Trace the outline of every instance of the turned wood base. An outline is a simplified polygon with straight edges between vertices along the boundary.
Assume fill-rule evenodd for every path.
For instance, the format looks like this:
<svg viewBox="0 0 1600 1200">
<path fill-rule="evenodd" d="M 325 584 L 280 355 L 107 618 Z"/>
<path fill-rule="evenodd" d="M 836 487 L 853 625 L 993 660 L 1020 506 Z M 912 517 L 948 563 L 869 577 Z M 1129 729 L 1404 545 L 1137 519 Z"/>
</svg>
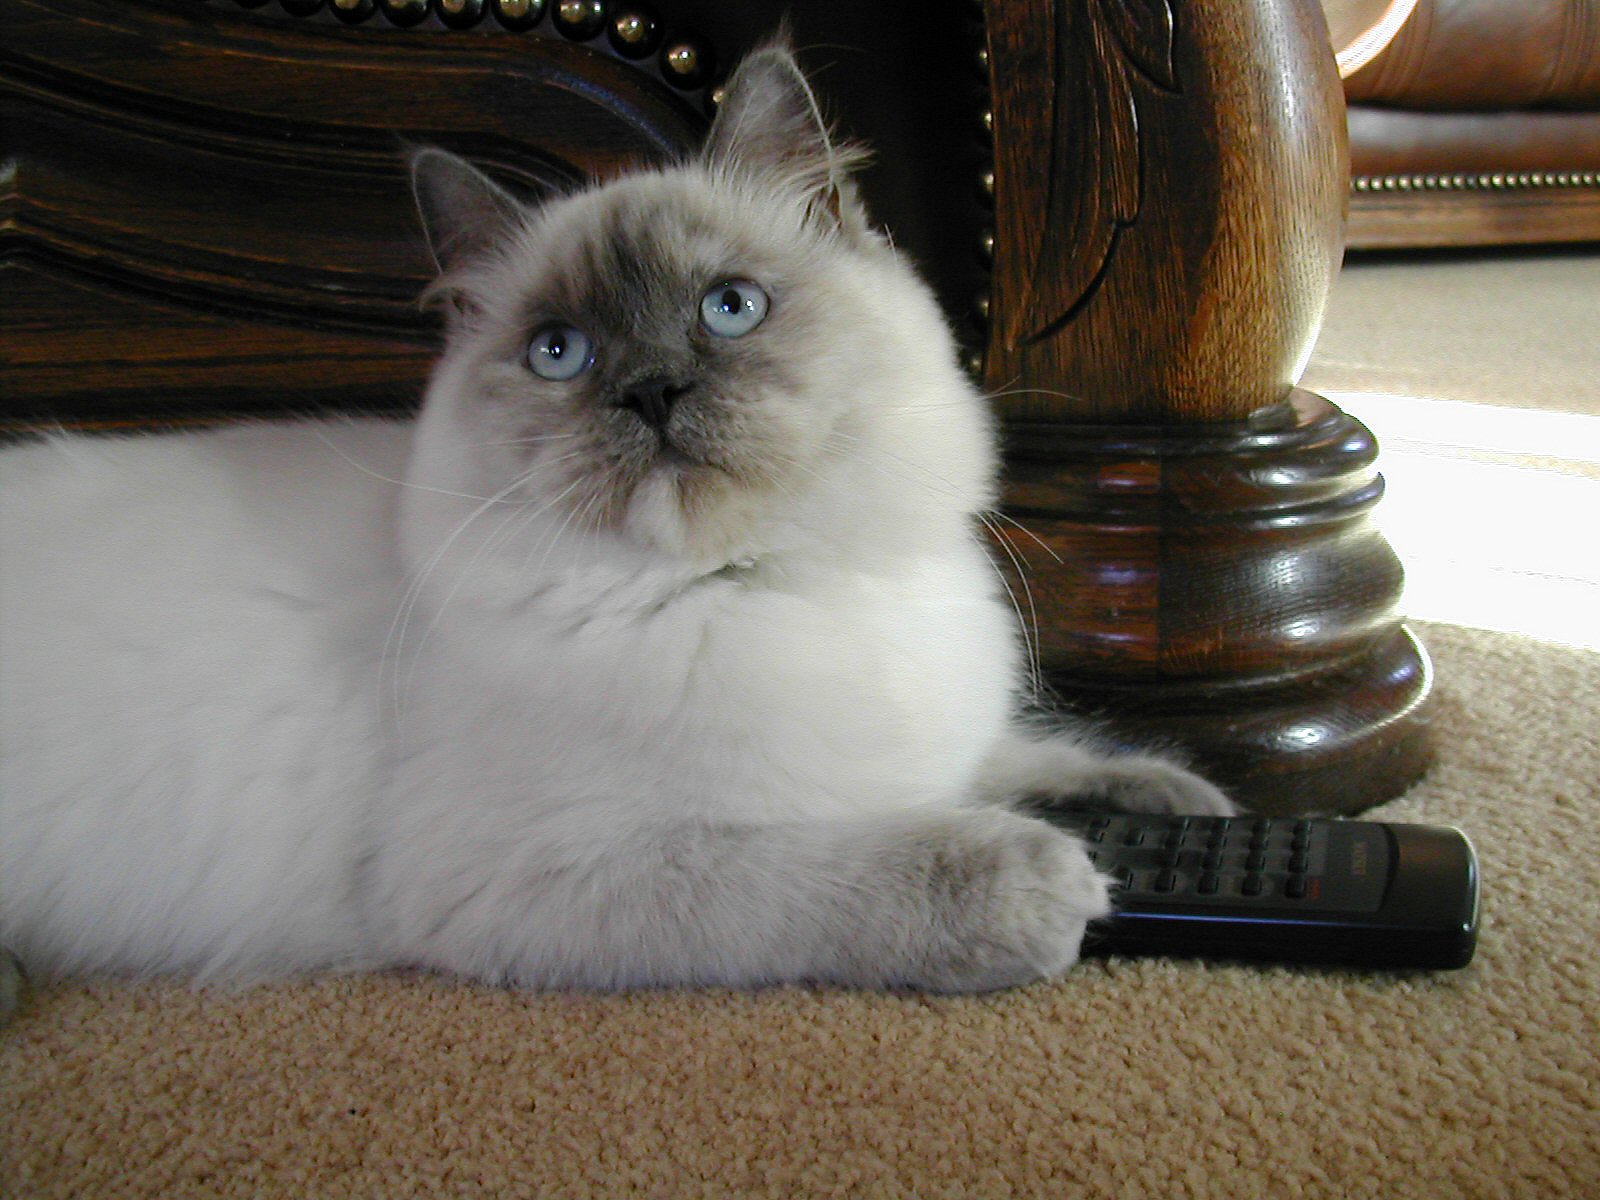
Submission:
<svg viewBox="0 0 1600 1200">
<path fill-rule="evenodd" d="M 1073 710 L 1103 717 L 1114 740 L 1127 747 L 1156 745 L 1180 748 L 1192 765 L 1249 810 L 1275 816 L 1353 814 L 1400 793 L 1423 773 L 1431 759 L 1431 667 L 1424 648 L 1403 626 L 1373 645 L 1369 652 L 1320 676 L 1274 682 L 1257 680 L 1231 686 L 1184 681 L 1117 688 L 1060 677 L 1051 679 L 1052 688 Z"/>
<path fill-rule="evenodd" d="M 1401 624 L 1396 607 L 1404 577 L 1399 564 L 1370 517 L 1383 491 L 1373 439 L 1363 426 L 1321 397 L 1300 391 L 1245 421 L 1175 426 L 1011 425 L 1008 429 L 1008 513 L 1033 535 L 1009 534 L 1010 551 L 1027 564 L 1011 582 L 1023 612 L 1035 614 L 1038 663 L 1051 690 L 1066 706 L 1107 720 L 1114 737 L 1176 746 L 1246 806 L 1267 813 L 1350 813 L 1395 795 L 1416 779 L 1428 761 L 1430 667 L 1422 648 Z"/>
</svg>

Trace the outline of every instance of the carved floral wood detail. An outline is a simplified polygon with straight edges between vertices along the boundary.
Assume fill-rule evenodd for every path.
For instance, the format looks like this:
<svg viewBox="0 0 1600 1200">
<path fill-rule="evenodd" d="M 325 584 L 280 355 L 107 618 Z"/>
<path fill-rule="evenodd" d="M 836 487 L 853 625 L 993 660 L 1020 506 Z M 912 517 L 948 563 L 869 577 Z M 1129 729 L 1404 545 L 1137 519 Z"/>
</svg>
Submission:
<svg viewBox="0 0 1600 1200">
<path fill-rule="evenodd" d="M 1034 342 L 1049 337 L 1070 321 L 1094 295 L 1115 255 L 1122 231 L 1137 221 L 1143 198 L 1144 173 L 1139 124 L 1139 92 L 1145 88 L 1176 95 L 1180 90 L 1173 63 L 1174 18 L 1170 0 L 1065 0 L 1057 5 L 1035 4 L 1029 9 L 1027 30 L 1049 59 L 1047 78 L 1059 80 L 1048 118 L 1033 125 L 1050 143 L 1033 149 L 1035 162 L 1047 162 L 1048 197 L 1043 206 L 1044 217 L 1019 251 L 1026 267 L 1021 302 L 1008 307 L 1004 335 L 1010 342 Z"/>
</svg>

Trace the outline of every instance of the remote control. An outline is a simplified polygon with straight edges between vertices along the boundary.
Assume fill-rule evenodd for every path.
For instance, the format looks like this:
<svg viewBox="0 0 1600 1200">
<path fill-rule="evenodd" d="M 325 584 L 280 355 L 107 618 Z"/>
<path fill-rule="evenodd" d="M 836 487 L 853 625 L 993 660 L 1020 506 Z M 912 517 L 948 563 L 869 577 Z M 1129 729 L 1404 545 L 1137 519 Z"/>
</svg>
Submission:
<svg viewBox="0 0 1600 1200">
<path fill-rule="evenodd" d="M 1394 968 L 1460 968 L 1472 959 L 1477 941 L 1479 884 L 1476 856 L 1468 839 L 1455 828 L 1333 819 L 1183 817 L 1065 811 L 1038 814 L 1084 839 L 1095 866 L 1113 879 L 1114 915 L 1090 928 L 1084 954 L 1163 955 Z"/>
</svg>

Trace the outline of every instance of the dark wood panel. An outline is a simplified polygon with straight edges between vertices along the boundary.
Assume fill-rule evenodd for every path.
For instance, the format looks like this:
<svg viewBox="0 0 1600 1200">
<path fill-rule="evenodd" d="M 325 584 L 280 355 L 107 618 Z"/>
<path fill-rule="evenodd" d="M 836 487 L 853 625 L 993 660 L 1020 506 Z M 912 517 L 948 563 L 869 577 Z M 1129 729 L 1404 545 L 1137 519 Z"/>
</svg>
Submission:
<svg viewBox="0 0 1600 1200">
<path fill-rule="evenodd" d="M 404 139 L 462 146 L 529 189 L 615 172 L 628 163 L 684 153 L 697 143 L 705 123 L 696 111 L 632 68 L 572 45 L 546 39 L 476 40 L 467 56 L 433 38 L 365 36 L 336 26 L 262 27 L 226 21 L 210 5 L 85 4 L 81 0 L 7 0 L 0 85 L 7 112 L 7 154 L 17 162 L 7 241 L 126 256 L 131 269 L 156 263 L 212 280 L 281 289 L 284 303 L 387 320 L 402 315 L 428 274 L 409 208 L 401 160 Z"/>
<path fill-rule="evenodd" d="M 316 373 L 332 336 L 410 341 L 433 337 L 432 321 L 413 302 L 430 274 L 400 161 L 403 142 L 436 142 L 470 155 L 510 186 L 530 192 L 693 151 L 705 128 L 710 86 L 744 49 L 776 32 L 788 6 L 778 0 L 729 5 L 693 0 L 657 4 L 660 30 L 654 53 L 623 56 L 603 29 L 581 35 L 559 24 L 553 4 L 528 31 L 508 29 L 487 6 L 470 28 L 451 28 L 435 5 L 415 27 L 397 24 L 380 8 L 349 24 L 324 4 L 305 17 L 276 2 L 244 5 L 232 0 L 0 0 L 0 149 L 11 168 L 0 188 L 0 261 L 84 283 L 128 302 L 114 311 L 174 314 L 168 324 L 130 316 L 148 363 L 190 363 L 191 328 L 225 316 L 259 331 L 276 322 L 307 333 L 302 352 L 291 334 L 278 337 L 287 379 Z M 964 0 L 878 7 L 826 0 L 792 15 L 795 38 L 843 130 L 871 140 L 880 151 L 863 182 L 874 210 L 930 275 L 965 338 L 976 339 L 972 301 L 987 278 L 979 231 L 988 216 L 979 182 L 984 155 L 978 13 Z M 131 420 L 149 398 L 141 381 L 99 371 L 94 361 L 60 361 L 59 379 L 76 374 L 82 388 L 45 390 L 36 370 L 20 371 L 15 331 L 5 334 L 0 403 L 12 415 L 72 421 L 79 398 L 101 410 L 123 396 Z M 227 375 L 220 357 L 186 389 L 181 371 L 170 372 L 169 408 L 188 389 L 196 412 L 214 403 Z M 678 42 L 694 45 L 709 73 L 693 86 L 669 85 L 665 57 Z M 76 344 L 66 329 L 48 343 L 59 351 Z M 370 400 L 363 383 L 351 403 Z"/>
<path fill-rule="evenodd" d="M 115 428 L 204 422 L 298 410 L 353 409 L 388 412 L 406 408 L 419 398 L 434 351 L 431 337 L 314 328 L 234 314 L 210 314 L 46 261 L 13 258 L 0 265 L 0 358 L 5 362 L 6 411 L 0 415 L 0 434 L 64 425 L 82 428 Z"/>
</svg>

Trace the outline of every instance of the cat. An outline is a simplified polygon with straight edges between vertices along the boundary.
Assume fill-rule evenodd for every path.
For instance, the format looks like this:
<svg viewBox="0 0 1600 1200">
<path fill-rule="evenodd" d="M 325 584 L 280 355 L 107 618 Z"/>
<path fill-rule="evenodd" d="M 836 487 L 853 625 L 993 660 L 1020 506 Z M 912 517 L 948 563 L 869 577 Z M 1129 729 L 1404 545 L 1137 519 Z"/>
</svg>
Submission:
<svg viewBox="0 0 1600 1200">
<path fill-rule="evenodd" d="M 997 503 L 996 428 L 929 289 L 869 220 L 851 180 L 861 152 L 834 139 L 790 50 L 778 41 L 740 63 L 699 156 L 529 203 L 443 149 L 412 151 L 413 188 L 439 272 L 427 294 L 445 313 L 447 339 L 416 421 L 306 420 L 118 440 L 58 437 L 4 451 L 0 538 L 0 939 L 35 973 L 184 973 L 204 983 L 408 966 L 536 988 L 818 983 L 959 993 L 1021 985 L 1068 969 L 1109 896 L 1079 841 L 1021 809 L 1028 797 L 1191 814 L 1234 811 L 1219 789 L 1160 755 L 1106 756 L 1085 730 L 1045 729 L 1025 717 L 1023 636 L 980 537 L 978 518 Z"/>
</svg>

